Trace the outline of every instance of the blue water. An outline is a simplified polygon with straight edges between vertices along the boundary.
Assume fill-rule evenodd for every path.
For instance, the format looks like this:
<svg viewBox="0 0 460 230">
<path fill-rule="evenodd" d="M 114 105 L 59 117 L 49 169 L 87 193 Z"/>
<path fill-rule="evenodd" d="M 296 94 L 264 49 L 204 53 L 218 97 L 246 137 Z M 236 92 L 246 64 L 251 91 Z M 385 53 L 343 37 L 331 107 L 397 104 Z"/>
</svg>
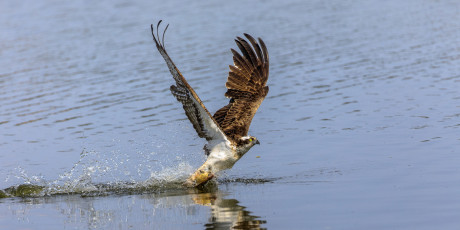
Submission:
<svg viewBox="0 0 460 230">
<path fill-rule="evenodd" d="M 225 229 L 230 227 L 280 229 L 458 229 L 460 213 L 460 129 L 460 6 L 454 1 L 266 1 L 199 2 L 175 1 L 88 1 L 58 2 L 50 1 L 0 2 L 0 189 L 21 184 L 45 185 L 49 190 L 37 197 L 0 199 L 0 229 Z M 168 90 L 173 81 L 164 62 L 153 45 L 149 26 L 160 19 L 170 24 L 165 42 L 169 54 L 210 111 L 214 112 L 229 101 L 224 96 L 228 65 L 232 64 L 230 48 L 237 48 L 232 39 L 245 33 L 264 39 L 270 54 L 269 93 L 252 122 L 250 133 L 261 141 L 208 190 L 186 189 L 176 185 L 204 161 L 203 146 L 205 141 L 198 138 L 179 104 Z"/>
</svg>

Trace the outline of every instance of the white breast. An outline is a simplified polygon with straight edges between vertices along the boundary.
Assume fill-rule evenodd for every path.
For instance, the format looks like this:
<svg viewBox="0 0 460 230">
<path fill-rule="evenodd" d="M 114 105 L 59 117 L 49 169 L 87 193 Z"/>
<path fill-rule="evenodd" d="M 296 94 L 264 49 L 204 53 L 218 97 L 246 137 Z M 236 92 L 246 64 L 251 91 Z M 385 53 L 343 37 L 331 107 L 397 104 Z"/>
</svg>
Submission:
<svg viewBox="0 0 460 230">
<path fill-rule="evenodd" d="M 208 145 L 210 149 L 210 153 L 206 162 L 207 163 L 212 167 L 212 171 L 215 173 L 219 171 L 231 168 L 238 160 L 238 158 L 236 154 L 236 149 L 231 145 L 229 141 L 223 141 L 216 143 L 212 143 L 212 140 Z"/>
</svg>

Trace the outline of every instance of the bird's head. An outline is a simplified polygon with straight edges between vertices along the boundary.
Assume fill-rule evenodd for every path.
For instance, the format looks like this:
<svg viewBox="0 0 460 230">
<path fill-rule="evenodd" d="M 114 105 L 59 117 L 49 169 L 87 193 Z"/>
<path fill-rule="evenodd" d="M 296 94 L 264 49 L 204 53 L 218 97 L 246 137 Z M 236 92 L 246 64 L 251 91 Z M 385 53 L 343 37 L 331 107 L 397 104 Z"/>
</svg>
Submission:
<svg viewBox="0 0 460 230">
<path fill-rule="evenodd" d="M 260 144 L 259 140 L 255 137 L 251 136 L 245 136 L 241 138 L 240 139 L 238 143 L 238 151 L 241 155 L 244 154 L 255 145 L 258 144 Z"/>
</svg>

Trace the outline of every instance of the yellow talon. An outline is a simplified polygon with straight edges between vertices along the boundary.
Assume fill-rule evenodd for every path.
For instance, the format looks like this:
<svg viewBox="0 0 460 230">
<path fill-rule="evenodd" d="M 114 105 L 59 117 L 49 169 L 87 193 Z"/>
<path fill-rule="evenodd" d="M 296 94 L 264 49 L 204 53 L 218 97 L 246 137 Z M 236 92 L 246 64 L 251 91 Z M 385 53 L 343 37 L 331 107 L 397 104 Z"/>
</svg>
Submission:
<svg viewBox="0 0 460 230">
<path fill-rule="evenodd" d="M 206 170 L 198 170 L 191 176 L 190 176 L 184 184 L 188 187 L 195 187 L 201 185 L 205 183 L 214 177 L 214 175 L 210 172 Z"/>
</svg>

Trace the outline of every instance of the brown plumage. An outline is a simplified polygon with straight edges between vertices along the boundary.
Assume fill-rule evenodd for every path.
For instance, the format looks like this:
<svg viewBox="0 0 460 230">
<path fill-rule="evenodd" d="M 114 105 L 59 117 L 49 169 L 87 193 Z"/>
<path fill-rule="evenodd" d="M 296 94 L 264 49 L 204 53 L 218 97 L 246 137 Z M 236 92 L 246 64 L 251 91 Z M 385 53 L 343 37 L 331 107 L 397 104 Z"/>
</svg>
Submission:
<svg viewBox="0 0 460 230">
<path fill-rule="evenodd" d="M 187 116 L 200 137 L 210 140 L 224 136 L 230 141 L 238 145 L 240 138 L 248 134 L 250 124 L 257 110 L 270 89 L 266 85 L 269 73 L 269 58 L 267 49 L 263 41 L 259 37 L 258 41 L 248 34 L 244 34 L 251 44 L 239 36 L 235 41 L 242 54 L 232 49 L 234 65 L 229 67 L 230 69 L 226 83 L 227 91 L 224 95 L 230 99 L 229 104 L 221 108 L 212 117 L 198 96 L 177 68 L 167 53 L 164 46 L 164 35 L 169 25 L 165 29 L 161 40 L 159 39 L 158 28 L 162 20 L 157 23 L 157 40 L 154 33 L 153 25 L 151 25 L 152 36 L 159 51 L 165 60 L 176 83 L 169 88 L 178 101 L 182 103 Z M 218 125 L 219 132 L 213 132 L 213 123 Z M 209 116 L 203 117 L 203 112 Z"/>
<path fill-rule="evenodd" d="M 164 59 L 176 83 L 177 84 L 170 87 L 171 93 L 175 96 L 177 100 L 183 104 L 183 107 L 187 116 L 200 137 L 209 140 L 216 138 L 225 139 L 225 134 L 221 131 L 213 132 L 212 122 L 216 123 L 200 99 L 191 86 L 187 82 L 165 50 L 164 43 L 164 35 L 169 25 L 165 29 L 163 33 L 162 40 L 159 40 L 158 28 L 162 21 L 160 20 L 157 25 L 157 33 L 158 41 L 156 38 L 154 33 L 153 24 L 151 27 L 152 36 L 158 50 Z M 205 118 L 211 118 L 211 122 L 204 122 Z"/>
<path fill-rule="evenodd" d="M 246 38 L 250 41 L 254 49 L 249 44 L 247 41 L 239 37 L 235 40 L 237 45 L 242 52 L 243 56 L 233 49 L 232 49 L 234 65 L 230 66 L 230 69 L 226 85 L 227 89 L 225 96 L 231 99 L 229 104 L 218 110 L 213 116 L 225 134 L 230 138 L 235 141 L 248 134 L 250 124 L 257 110 L 267 94 L 269 90 L 268 86 L 265 86 L 268 78 L 269 70 L 269 61 L 268 52 L 263 41 L 259 37 L 259 44 L 251 35 L 244 34 Z"/>
</svg>

